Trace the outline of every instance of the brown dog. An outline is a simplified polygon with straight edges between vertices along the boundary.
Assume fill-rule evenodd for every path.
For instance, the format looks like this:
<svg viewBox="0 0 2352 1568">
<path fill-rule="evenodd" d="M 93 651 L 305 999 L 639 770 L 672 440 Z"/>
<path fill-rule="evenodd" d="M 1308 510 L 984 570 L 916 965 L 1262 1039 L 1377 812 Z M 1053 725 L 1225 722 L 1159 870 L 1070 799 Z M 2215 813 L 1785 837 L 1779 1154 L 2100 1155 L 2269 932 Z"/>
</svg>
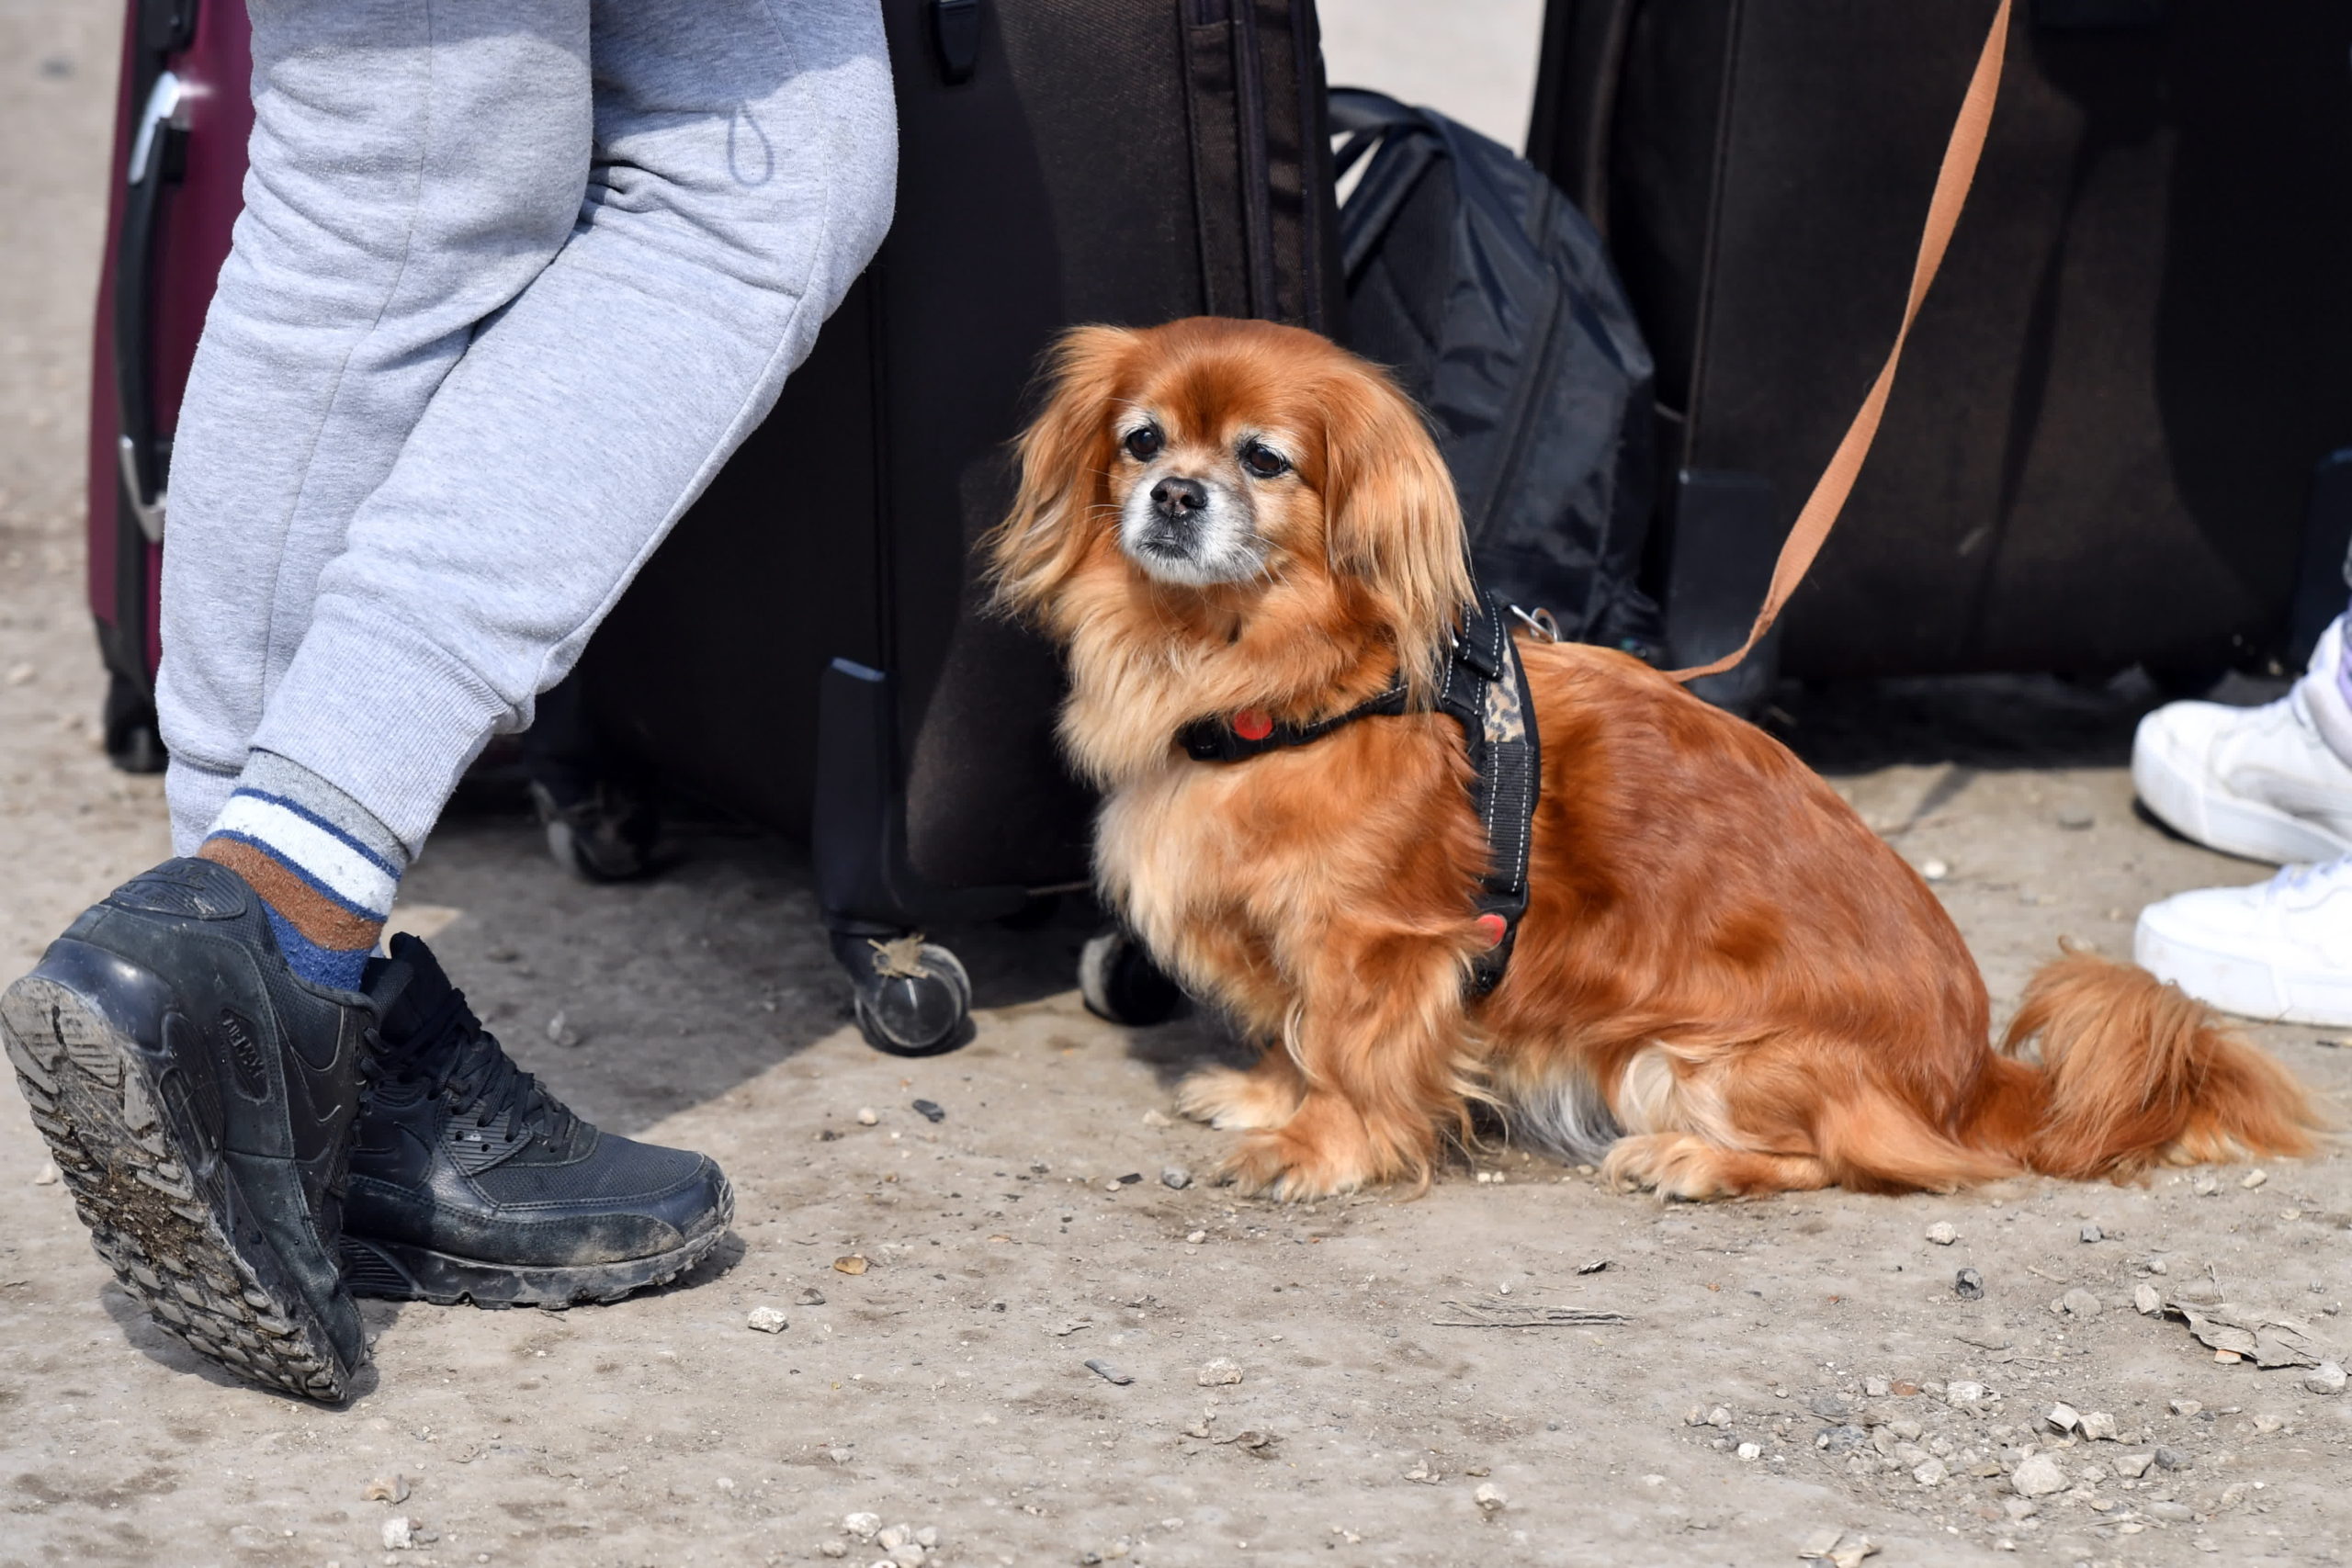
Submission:
<svg viewBox="0 0 2352 1568">
<path fill-rule="evenodd" d="M 1470 589 L 1453 484 L 1415 410 L 1379 371 L 1306 331 L 1204 317 L 1147 331 L 1081 327 L 1060 344 L 1052 401 L 1022 439 L 1018 501 L 989 546 L 1001 600 L 1066 644 L 1072 686 L 1060 730 L 1074 762 L 1106 792 L 1096 840 L 1099 882 L 1158 960 L 1271 1047 L 1255 1069 L 1196 1074 L 1181 1089 L 1184 1109 L 1243 1134 L 1227 1171 L 1246 1186 L 1305 1197 L 1428 1172 L 1474 1100 L 1498 1104 L 1516 1133 L 1622 1179 L 1687 1198 L 1809 1188 L 1946 1189 L 2020 1172 L 2122 1177 L 2152 1164 L 2306 1151 L 2314 1117 L 2290 1076 L 2174 987 L 2094 956 L 2063 957 L 2036 976 L 2000 1054 L 1989 1046 L 1986 991 L 1959 933 L 1928 887 L 1816 776 L 1772 739 L 1620 652 L 1529 638 L 1520 645 L 1538 713 L 1544 764 L 1526 912 L 1504 982 L 1482 1000 L 1464 989 L 1468 962 L 1486 944 L 1472 903 L 1487 856 L 1457 724 L 1427 710 L 1361 719 L 1311 743 L 1236 762 L 1193 761 L 1174 741 L 1188 722 L 1254 709 L 1301 725 L 1353 707 L 1398 677 L 1427 693 Z M 2012 1054 L 2038 1035 L 2039 1065 Z"/>
</svg>

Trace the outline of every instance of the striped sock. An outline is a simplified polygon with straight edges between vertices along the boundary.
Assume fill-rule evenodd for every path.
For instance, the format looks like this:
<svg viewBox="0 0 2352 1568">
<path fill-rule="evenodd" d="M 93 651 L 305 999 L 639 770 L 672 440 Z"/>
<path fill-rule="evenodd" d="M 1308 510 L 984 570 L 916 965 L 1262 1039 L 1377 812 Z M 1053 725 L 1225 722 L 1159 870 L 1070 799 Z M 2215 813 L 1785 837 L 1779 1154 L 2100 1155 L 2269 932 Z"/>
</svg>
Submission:
<svg viewBox="0 0 2352 1568">
<path fill-rule="evenodd" d="M 235 790 L 196 853 L 236 872 L 262 897 L 283 956 L 296 974 L 311 982 L 345 990 L 358 990 L 365 964 L 379 938 L 408 858 L 405 847 L 364 807 L 315 773 L 273 753 L 255 751 L 249 758 Z"/>
</svg>

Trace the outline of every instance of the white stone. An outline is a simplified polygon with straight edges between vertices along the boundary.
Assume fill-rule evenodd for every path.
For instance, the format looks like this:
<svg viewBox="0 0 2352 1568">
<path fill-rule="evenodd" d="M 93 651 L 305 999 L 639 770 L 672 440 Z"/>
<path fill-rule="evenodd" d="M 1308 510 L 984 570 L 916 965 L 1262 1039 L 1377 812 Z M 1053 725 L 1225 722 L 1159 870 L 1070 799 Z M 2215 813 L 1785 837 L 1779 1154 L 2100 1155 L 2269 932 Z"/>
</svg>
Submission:
<svg viewBox="0 0 2352 1568">
<path fill-rule="evenodd" d="M 380 1539 L 383 1549 L 389 1551 L 413 1549 L 413 1526 L 411 1519 L 403 1516 L 393 1516 L 383 1520 L 380 1529 Z"/>
<path fill-rule="evenodd" d="M 2153 1452 L 2127 1452 L 2115 1457 L 2111 1462 L 2118 1474 L 2124 1479 L 2137 1479 L 2144 1475 L 2153 1463 Z"/>
<path fill-rule="evenodd" d="M 1237 1384 L 1243 1381 L 1243 1371 L 1237 1363 L 1227 1358 L 1216 1358 L 1203 1366 L 1198 1371 L 1197 1382 L 1200 1386 L 1215 1386 Z"/>
<path fill-rule="evenodd" d="M 2085 1414 L 2081 1418 L 2080 1431 L 2085 1439 L 2101 1441 L 2114 1441 L 2118 1439 L 2118 1421 L 2111 1413 L 2094 1411 Z"/>
<path fill-rule="evenodd" d="M 2303 1386 L 2310 1392 L 2324 1394 L 2341 1393 L 2346 1390 L 2347 1380 L 2346 1370 L 2335 1361 L 2325 1361 L 2308 1371 L 2303 1380 Z"/>
<path fill-rule="evenodd" d="M 1731 1413 L 1725 1407 L 1718 1405 L 1710 1410 L 1705 1418 L 1705 1425 L 1720 1428 L 1727 1428 L 1732 1425 L 1733 1419 Z"/>
<path fill-rule="evenodd" d="M 2257 1168 L 2248 1172 L 2240 1184 L 2245 1188 L 2250 1190 L 2259 1188 L 2267 1182 L 2267 1171 Z"/>
<path fill-rule="evenodd" d="M 846 1515 L 841 1523 L 843 1532 L 861 1540 L 872 1541 L 883 1527 L 879 1515 L 860 1511 Z"/>
<path fill-rule="evenodd" d="M 1926 1240 L 1939 1246 L 1951 1246 L 1958 1240 L 1959 1233 L 1951 1223 L 1939 1221 L 1928 1226 L 1925 1233 Z"/>
<path fill-rule="evenodd" d="M 2162 1297 L 2158 1290 L 2152 1284 L 2143 1282 L 2134 1287 L 2133 1303 L 2137 1312 L 2146 1315 L 2159 1315 L 2162 1311 Z"/>
<path fill-rule="evenodd" d="M 830 1540 L 820 1543 L 818 1549 L 820 1555 L 830 1559 L 840 1559 L 847 1556 L 847 1548 L 845 1543 L 839 1540 Z"/>
<path fill-rule="evenodd" d="M 747 1315 L 746 1326 L 751 1329 L 769 1334 L 780 1333 L 788 1325 L 786 1314 L 775 1307 L 763 1305 L 752 1308 Z"/>
<path fill-rule="evenodd" d="M 1987 1398 L 1988 1391 L 1983 1383 L 1969 1380 L 1956 1380 L 1947 1383 L 1945 1396 L 1948 1404 L 1957 1408 L 1967 1408 L 1980 1404 Z"/>
<path fill-rule="evenodd" d="M 1948 1467 L 1942 1460 L 1930 1457 L 1912 1470 L 1913 1479 L 1922 1486 L 1932 1486 L 1941 1483 L 1949 1475 Z"/>
<path fill-rule="evenodd" d="M 1762 1451 L 1759 1445 L 1752 1441 L 1744 1441 L 1738 1445 L 1736 1451 L 1738 1458 L 1743 1461 L 1751 1461 L 1760 1459 Z"/>
<path fill-rule="evenodd" d="M 2070 1404 L 2060 1403 L 2052 1405 L 2046 1415 L 2044 1419 L 2052 1428 L 2061 1433 L 2073 1433 L 2081 1424 L 2081 1416 Z"/>
<path fill-rule="evenodd" d="M 2012 1487 L 2021 1497 L 2037 1498 L 2065 1491 L 2071 1483 L 2056 1460 L 2047 1453 L 2035 1453 L 2022 1461 L 2010 1478 Z"/>
<path fill-rule="evenodd" d="M 860 1125 L 871 1127 L 877 1124 L 879 1120 L 878 1113 L 871 1107 L 862 1108 L 856 1112 L 855 1119 Z"/>
<path fill-rule="evenodd" d="M 1475 1503 L 1483 1512 L 1491 1515 L 1502 1509 L 1508 1503 L 1507 1494 L 1491 1483 L 1482 1483 L 1475 1491 L 1473 1495 Z"/>
</svg>

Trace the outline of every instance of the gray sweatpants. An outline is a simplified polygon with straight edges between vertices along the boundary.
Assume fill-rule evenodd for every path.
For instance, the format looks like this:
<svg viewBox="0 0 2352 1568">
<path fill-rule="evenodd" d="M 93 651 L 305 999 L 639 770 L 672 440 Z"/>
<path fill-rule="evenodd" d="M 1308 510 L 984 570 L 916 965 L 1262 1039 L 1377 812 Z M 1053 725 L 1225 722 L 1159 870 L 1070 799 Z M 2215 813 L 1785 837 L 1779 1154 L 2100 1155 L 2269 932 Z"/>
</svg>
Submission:
<svg viewBox="0 0 2352 1568">
<path fill-rule="evenodd" d="M 244 206 L 188 382 L 172 464 L 158 700 L 176 848 L 189 852 L 225 800 L 250 749 L 281 754 L 344 789 L 415 852 L 463 770 L 492 733 L 522 728 L 665 532 L 775 400 L 888 227 L 895 185 L 896 122 L 876 0 L 251 0 L 255 119 Z"/>
</svg>

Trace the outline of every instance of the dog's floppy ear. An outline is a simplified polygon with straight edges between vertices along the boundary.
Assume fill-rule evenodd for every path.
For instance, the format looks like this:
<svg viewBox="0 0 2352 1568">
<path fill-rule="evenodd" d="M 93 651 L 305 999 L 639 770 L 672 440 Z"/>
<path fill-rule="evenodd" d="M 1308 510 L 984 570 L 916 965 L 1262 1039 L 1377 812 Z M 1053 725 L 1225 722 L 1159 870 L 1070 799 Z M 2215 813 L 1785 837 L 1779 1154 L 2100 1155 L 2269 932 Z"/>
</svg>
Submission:
<svg viewBox="0 0 2352 1568">
<path fill-rule="evenodd" d="M 1395 637 L 1407 682 L 1419 694 L 1438 680 L 1448 652 L 1449 636 L 1474 592 L 1465 555 L 1464 526 L 1453 484 L 1433 439 L 1411 402 L 1380 372 L 1367 366 L 1336 378 L 1326 397 L 1326 463 L 1323 491 L 1329 563 L 1334 573 L 1355 579 L 1370 590 Z"/>
<path fill-rule="evenodd" d="M 1137 334 L 1123 328 L 1080 325 L 1063 333 L 1051 354 L 1046 373 L 1053 390 L 1045 408 L 1016 442 L 1020 480 L 1011 513 L 981 543 L 998 605 L 1023 614 L 1037 611 L 1082 559 L 1089 539 L 1085 513 L 1098 503 L 1111 458 L 1110 407 L 1120 372 Z"/>
</svg>

